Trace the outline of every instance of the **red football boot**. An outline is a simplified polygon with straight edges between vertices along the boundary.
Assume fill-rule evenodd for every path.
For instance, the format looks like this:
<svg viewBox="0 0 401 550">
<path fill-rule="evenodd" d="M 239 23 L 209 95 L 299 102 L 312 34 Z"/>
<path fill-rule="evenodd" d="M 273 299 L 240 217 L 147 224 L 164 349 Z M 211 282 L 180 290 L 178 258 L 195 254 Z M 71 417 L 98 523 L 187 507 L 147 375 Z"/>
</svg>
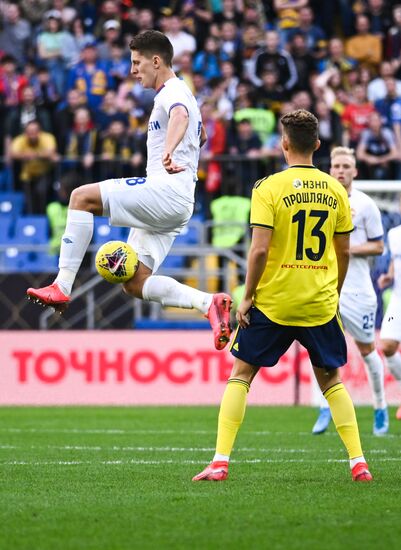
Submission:
<svg viewBox="0 0 401 550">
<path fill-rule="evenodd" d="M 201 472 L 192 478 L 192 481 L 203 481 L 201 480 L 210 481 L 222 481 L 227 479 L 228 475 L 228 462 L 224 461 L 217 461 L 211 463 Z"/>
<path fill-rule="evenodd" d="M 52 307 L 61 313 L 65 310 L 71 300 L 69 296 L 65 295 L 61 290 L 57 283 L 54 283 L 48 286 L 41 288 L 36 289 L 32 288 L 28 288 L 27 294 L 28 299 L 36 303 L 46 306 Z"/>
<path fill-rule="evenodd" d="M 351 472 L 353 480 L 354 481 L 361 481 L 366 482 L 371 481 L 374 479 L 373 478 L 370 472 L 369 472 L 367 464 L 364 462 L 359 462 L 353 467 Z"/>
<path fill-rule="evenodd" d="M 218 293 L 213 296 L 212 302 L 206 315 L 206 318 L 208 318 L 214 334 L 214 342 L 217 350 L 223 350 L 229 341 L 232 330 L 230 326 L 230 311 L 232 303 L 232 299 L 228 294 L 222 293 Z"/>
</svg>

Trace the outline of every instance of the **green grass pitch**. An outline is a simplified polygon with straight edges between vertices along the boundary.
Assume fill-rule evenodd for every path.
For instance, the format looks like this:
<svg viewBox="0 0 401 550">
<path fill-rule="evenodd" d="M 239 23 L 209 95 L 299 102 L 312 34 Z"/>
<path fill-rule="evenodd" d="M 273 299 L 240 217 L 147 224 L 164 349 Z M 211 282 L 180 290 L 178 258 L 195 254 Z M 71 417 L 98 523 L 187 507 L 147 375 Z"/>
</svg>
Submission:
<svg viewBox="0 0 401 550">
<path fill-rule="evenodd" d="M 150 549 L 336 549 L 401 549 L 401 423 L 396 421 L 391 409 L 391 435 L 380 439 L 372 435 L 372 409 L 357 408 L 364 451 L 375 479 L 371 484 L 352 483 L 344 449 L 333 427 L 323 436 L 313 436 L 310 432 L 317 411 L 304 407 L 249 407 L 233 453 L 229 480 L 220 483 L 210 482 L 192 483 L 191 478 L 213 457 L 217 407 L 109 408 L 0 408 L 0 550 L 101 550 Z"/>
</svg>

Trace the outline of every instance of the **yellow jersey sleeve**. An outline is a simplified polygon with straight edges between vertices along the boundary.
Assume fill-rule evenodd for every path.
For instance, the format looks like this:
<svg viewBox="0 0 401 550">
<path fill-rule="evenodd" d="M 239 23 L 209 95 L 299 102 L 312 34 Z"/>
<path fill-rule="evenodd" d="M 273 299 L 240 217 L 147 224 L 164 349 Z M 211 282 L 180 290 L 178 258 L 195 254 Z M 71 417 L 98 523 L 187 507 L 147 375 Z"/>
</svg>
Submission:
<svg viewBox="0 0 401 550">
<path fill-rule="evenodd" d="M 251 227 L 265 227 L 271 230 L 274 226 L 274 216 L 275 216 L 272 198 L 268 184 L 268 178 L 265 178 L 256 182 L 252 191 L 251 208 L 250 223 Z"/>
</svg>

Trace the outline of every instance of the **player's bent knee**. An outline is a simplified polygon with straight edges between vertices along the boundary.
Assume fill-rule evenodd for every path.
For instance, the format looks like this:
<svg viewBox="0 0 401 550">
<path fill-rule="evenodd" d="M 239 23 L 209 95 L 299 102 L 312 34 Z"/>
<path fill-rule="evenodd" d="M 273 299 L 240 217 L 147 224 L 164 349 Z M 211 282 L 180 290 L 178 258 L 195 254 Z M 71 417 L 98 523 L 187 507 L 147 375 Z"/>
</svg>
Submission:
<svg viewBox="0 0 401 550">
<path fill-rule="evenodd" d="M 391 340 L 381 340 L 380 342 L 380 346 L 383 352 L 386 357 L 390 357 L 396 353 L 398 349 L 399 345 L 399 342 Z"/>
<path fill-rule="evenodd" d="M 91 184 L 78 187 L 72 191 L 70 199 L 69 206 L 71 209 L 80 210 L 86 211 L 97 215 L 101 215 L 103 211 L 102 203 L 101 198 L 100 191 L 97 184 Z"/>
</svg>

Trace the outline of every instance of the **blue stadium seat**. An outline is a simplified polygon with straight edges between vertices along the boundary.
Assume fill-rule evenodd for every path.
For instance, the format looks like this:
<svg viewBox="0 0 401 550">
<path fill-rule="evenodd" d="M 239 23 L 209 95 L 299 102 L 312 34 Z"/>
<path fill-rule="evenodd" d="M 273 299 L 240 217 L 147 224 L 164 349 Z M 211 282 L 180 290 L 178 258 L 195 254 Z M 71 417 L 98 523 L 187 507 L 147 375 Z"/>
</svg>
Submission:
<svg viewBox="0 0 401 550">
<path fill-rule="evenodd" d="M 0 216 L 5 215 L 10 215 L 17 216 L 21 215 L 24 209 L 25 203 L 25 197 L 23 192 L 0 192 Z"/>
<path fill-rule="evenodd" d="M 35 252 L 21 251 L 15 246 L 9 246 L 5 251 L 0 253 L 0 272 L 5 273 L 25 272 L 34 273 L 56 272 L 58 268 L 58 257 L 49 255 L 45 252 Z"/>
<path fill-rule="evenodd" d="M 109 224 L 108 218 L 100 217 L 95 218 L 94 227 L 93 242 L 100 245 L 111 240 L 126 240 L 128 232 L 127 228 L 111 226 Z"/>
<path fill-rule="evenodd" d="M 12 238 L 13 218 L 11 215 L 1 215 L 0 218 L 0 244 L 6 244 L 11 241 L 9 240 Z"/>
<path fill-rule="evenodd" d="M 45 244 L 49 242 L 48 221 L 46 216 L 38 215 L 32 215 L 30 216 L 21 216 L 16 220 L 14 237 L 13 242 L 16 244 Z"/>
</svg>

